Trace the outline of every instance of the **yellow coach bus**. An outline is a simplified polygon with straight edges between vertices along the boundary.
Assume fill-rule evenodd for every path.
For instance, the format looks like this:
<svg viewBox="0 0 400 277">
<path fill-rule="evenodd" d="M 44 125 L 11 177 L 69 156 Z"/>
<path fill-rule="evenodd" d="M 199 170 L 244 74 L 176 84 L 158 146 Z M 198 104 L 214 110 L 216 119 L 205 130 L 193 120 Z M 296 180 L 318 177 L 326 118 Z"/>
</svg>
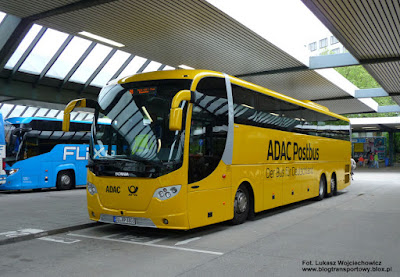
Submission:
<svg viewBox="0 0 400 277">
<path fill-rule="evenodd" d="M 97 100 L 78 99 L 70 102 L 65 110 L 63 129 L 67 132 L 69 124 L 69 113 L 76 107 L 92 107 L 96 109 L 91 133 L 90 156 L 88 167 L 87 200 L 90 219 L 96 221 L 129 225 L 173 229 L 189 229 L 229 220 L 236 224 L 242 223 L 254 213 L 310 198 L 323 199 L 350 185 L 350 162 L 351 148 L 349 119 L 330 112 L 327 108 L 308 101 L 300 101 L 234 77 L 218 72 L 203 70 L 174 70 L 138 74 L 112 82 L 102 89 Z M 99 124 L 105 117 L 112 124 Z"/>
</svg>

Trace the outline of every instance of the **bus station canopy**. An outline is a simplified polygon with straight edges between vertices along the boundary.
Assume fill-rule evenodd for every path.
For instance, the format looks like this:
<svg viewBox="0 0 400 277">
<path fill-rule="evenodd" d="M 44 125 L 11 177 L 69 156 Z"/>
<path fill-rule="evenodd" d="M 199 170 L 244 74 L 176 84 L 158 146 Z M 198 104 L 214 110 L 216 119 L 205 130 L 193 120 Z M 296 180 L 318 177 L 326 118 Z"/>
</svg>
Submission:
<svg viewBox="0 0 400 277">
<path fill-rule="evenodd" d="M 187 0 L 160 1 L 156 0 L 137 1 L 121 0 L 94 0 L 78 1 L 74 0 L 34 1 L 15 0 L 11 1 L 0 0 L 0 10 L 7 14 L 0 26 L 0 33 L 5 39 L 0 42 L 0 65 L 3 69 L 0 73 L 0 101 L 8 104 L 19 103 L 21 99 L 33 100 L 39 107 L 41 102 L 64 104 L 75 98 L 84 97 L 95 99 L 101 87 L 110 79 L 140 72 L 171 69 L 183 64 L 196 68 L 210 69 L 227 73 L 301 100 L 308 99 L 327 107 L 332 111 L 340 114 L 374 112 L 381 110 L 377 103 L 370 97 L 356 98 L 358 89 L 333 69 L 324 69 L 310 68 L 308 64 L 293 57 L 212 5 L 204 0 L 195 1 Z M 65 32 L 65 38 L 59 42 L 59 46 L 40 68 L 35 70 L 29 67 L 28 61 L 34 64 L 33 54 L 48 32 L 53 30 Z M 75 42 L 79 44 L 78 39 L 82 39 L 80 43 L 85 45 L 81 54 L 72 65 L 68 65 L 68 61 L 60 61 L 70 45 Z M 123 44 L 123 47 L 110 47 L 95 39 L 83 40 L 82 31 L 98 35 Z M 95 51 L 100 51 L 102 47 L 108 47 L 105 55 L 89 70 L 84 71 L 83 67 Z M 120 66 L 110 74 L 105 74 L 106 69 L 117 55 L 121 56 Z M 347 46 L 352 37 L 338 36 L 340 42 Z M 32 38 L 25 48 L 21 47 L 22 42 L 30 33 Z M 56 65 L 67 68 L 62 75 L 55 69 Z M 381 77 L 377 79 L 385 90 L 389 88 Z M 316 5 L 317 1 L 304 3 Z M 22 53 L 14 57 L 20 48 Z M 97 81 L 104 75 L 102 82 Z"/>
<path fill-rule="evenodd" d="M 308 7 L 358 61 L 370 74 L 393 99 L 398 104 L 400 104 L 400 33 L 400 1 L 379 1 L 327 0 L 302 0 L 304 4 Z"/>
</svg>

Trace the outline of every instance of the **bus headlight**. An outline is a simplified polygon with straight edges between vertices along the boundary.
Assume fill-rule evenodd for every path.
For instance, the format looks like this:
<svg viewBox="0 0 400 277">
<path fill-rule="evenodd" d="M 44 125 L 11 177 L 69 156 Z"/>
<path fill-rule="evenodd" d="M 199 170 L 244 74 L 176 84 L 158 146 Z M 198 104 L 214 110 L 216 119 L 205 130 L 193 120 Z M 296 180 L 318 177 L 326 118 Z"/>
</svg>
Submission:
<svg viewBox="0 0 400 277">
<path fill-rule="evenodd" d="M 93 195 L 97 193 L 97 189 L 96 189 L 95 185 L 89 182 L 87 184 L 87 189 L 90 194 Z"/>
<path fill-rule="evenodd" d="M 181 185 L 175 185 L 173 186 L 165 187 L 157 189 L 154 194 L 153 197 L 154 197 L 160 200 L 166 200 L 171 198 L 177 195 L 179 192 L 181 188 Z"/>
<path fill-rule="evenodd" d="M 9 176 L 10 175 L 12 175 L 19 171 L 19 168 L 14 168 L 8 171 Z"/>
</svg>

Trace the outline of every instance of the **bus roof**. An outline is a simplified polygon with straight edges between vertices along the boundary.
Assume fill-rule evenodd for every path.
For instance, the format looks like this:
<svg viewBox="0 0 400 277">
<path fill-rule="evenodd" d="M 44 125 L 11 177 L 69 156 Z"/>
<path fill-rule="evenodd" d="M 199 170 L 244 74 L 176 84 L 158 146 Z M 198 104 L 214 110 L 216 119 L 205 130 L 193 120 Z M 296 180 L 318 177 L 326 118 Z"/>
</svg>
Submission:
<svg viewBox="0 0 400 277">
<path fill-rule="evenodd" d="M 176 70 L 157 71 L 144 73 L 140 73 L 122 78 L 117 81 L 113 81 L 112 83 L 117 84 L 115 83 L 121 84 L 144 81 L 154 80 L 173 79 L 194 79 L 197 75 L 201 74 L 206 76 L 207 74 L 214 75 L 219 75 L 220 77 L 224 77 L 224 73 L 208 70 L 203 70 L 197 69 L 193 70 L 183 69 Z M 228 76 L 232 79 L 230 80 L 235 83 L 256 91 L 291 103 L 300 106 L 346 121 L 349 122 L 351 121 L 345 117 L 332 112 L 326 107 L 308 100 L 299 100 L 274 91 L 233 76 Z"/>
<path fill-rule="evenodd" d="M 61 119 L 55 118 L 37 117 L 14 117 L 10 118 L 7 118 L 5 121 L 6 124 L 27 124 L 33 121 L 33 120 L 52 121 L 57 121 L 61 122 L 63 120 Z M 86 123 L 90 124 L 93 122 L 91 121 L 81 121 L 71 120 L 71 122 L 80 123 Z"/>
</svg>

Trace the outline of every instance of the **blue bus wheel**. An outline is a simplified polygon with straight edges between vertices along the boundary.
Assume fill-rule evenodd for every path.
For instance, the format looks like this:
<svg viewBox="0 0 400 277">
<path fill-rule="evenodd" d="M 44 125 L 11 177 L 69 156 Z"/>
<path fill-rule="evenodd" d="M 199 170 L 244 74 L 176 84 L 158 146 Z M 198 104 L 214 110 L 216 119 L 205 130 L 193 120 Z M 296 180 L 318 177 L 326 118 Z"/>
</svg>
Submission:
<svg viewBox="0 0 400 277">
<path fill-rule="evenodd" d="M 57 182 L 56 186 L 58 190 L 68 190 L 73 188 L 74 186 L 74 179 L 73 174 L 72 172 L 68 170 L 63 170 L 65 171 L 60 171 L 57 176 Z"/>
</svg>

